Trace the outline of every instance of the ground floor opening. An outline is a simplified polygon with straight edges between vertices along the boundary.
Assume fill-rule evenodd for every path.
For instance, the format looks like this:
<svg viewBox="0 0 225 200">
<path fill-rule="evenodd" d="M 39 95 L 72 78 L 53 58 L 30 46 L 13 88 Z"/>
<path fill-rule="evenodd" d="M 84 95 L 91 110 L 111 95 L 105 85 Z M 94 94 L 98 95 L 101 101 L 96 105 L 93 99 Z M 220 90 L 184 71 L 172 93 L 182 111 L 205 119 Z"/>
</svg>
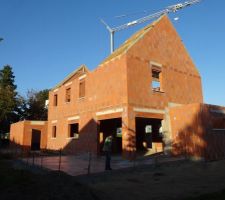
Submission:
<svg viewBox="0 0 225 200">
<path fill-rule="evenodd" d="M 149 118 L 136 117 L 135 121 L 136 125 L 136 146 L 137 152 L 142 152 L 151 154 L 156 153 L 162 152 L 163 150 L 162 130 L 161 125 L 161 119 Z"/>
<path fill-rule="evenodd" d="M 41 138 L 41 131 L 36 129 L 32 129 L 31 145 L 31 150 L 37 151 L 35 150 L 40 150 Z"/>
<path fill-rule="evenodd" d="M 112 150 L 112 154 L 121 154 L 122 152 L 122 118 L 115 118 L 111 119 L 101 120 L 99 122 L 99 149 L 100 153 L 102 153 L 104 142 L 106 137 L 110 135 L 114 136 L 113 137 Z"/>
</svg>

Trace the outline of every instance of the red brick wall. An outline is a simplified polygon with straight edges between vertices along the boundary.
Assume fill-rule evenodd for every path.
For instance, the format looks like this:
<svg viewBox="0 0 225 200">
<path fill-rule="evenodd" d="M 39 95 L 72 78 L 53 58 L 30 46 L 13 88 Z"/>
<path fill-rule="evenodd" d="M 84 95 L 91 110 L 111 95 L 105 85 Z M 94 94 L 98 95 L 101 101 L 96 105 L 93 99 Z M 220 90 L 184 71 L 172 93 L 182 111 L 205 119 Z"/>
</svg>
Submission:
<svg viewBox="0 0 225 200">
<path fill-rule="evenodd" d="M 173 152 L 175 155 L 180 154 L 185 154 L 200 157 L 204 154 L 204 149 L 206 148 L 206 144 L 203 137 L 203 131 L 204 133 L 203 126 L 201 116 L 201 105 L 199 104 L 190 104 L 188 105 L 182 106 L 174 108 L 171 108 L 169 113 L 170 115 L 171 125 L 173 144 L 172 142 Z"/>
<path fill-rule="evenodd" d="M 225 108 L 220 106 L 210 105 L 204 105 L 202 108 L 202 115 L 205 133 L 206 133 L 205 138 L 207 142 L 207 147 L 205 151 L 205 155 L 206 159 L 211 160 L 223 158 L 225 157 Z"/>
<path fill-rule="evenodd" d="M 157 25 L 125 53 L 101 65 L 91 72 L 87 73 L 85 80 L 86 90 L 85 98 L 79 99 L 79 81 L 78 77 L 69 80 L 57 89 L 57 91 L 52 90 L 49 94 L 49 101 L 50 99 L 48 118 L 48 149 L 57 149 L 62 148 L 68 150 L 73 153 L 85 151 L 91 151 L 96 152 L 98 148 L 97 140 L 98 136 L 98 118 L 95 112 L 116 107 L 122 107 L 124 110 L 119 117 L 123 117 L 123 149 L 129 151 L 135 151 L 135 115 L 138 115 L 133 110 L 134 106 L 157 109 L 164 109 L 168 106 L 168 102 L 185 104 L 197 102 L 203 102 L 202 97 L 201 80 L 200 76 L 174 28 L 168 18 L 164 17 L 159 21 Z M 164 93 L 153 93 L 151 86 L 151 73 L 150 62 L 152 61 L 157 62 L 163 65 L 162 70 L 163 76 L 162 78 Z M 68 118 L 74 116 L 80 116 L 76 121 L 79 125 L 80 132 L 79 139 L 74 139 L 68 138 Z M 65 103 L 65 92 L 67 87 L 71 87 L 71 102 Z M 57 137 L 52 139 L 52 126 L 57 125 Z M 53 106 L 53 98 L 54 94 L 58 94 L 58 107 Z M 65 85 L 72 81 L 70 86 Z M 107 115 L 109 116 L 113 117 L 115 115 Z"/>
<path fill-rule="evenodd" d="M 118 59 L 100 66 L 91 72 L 87 73 L 85 80 L 86 89 L 85 90 L 85 97 L 80 99 L 79 96 L 79 81 L 78 77 L 72 81 L 71 88 L 71 102 L 67 103 L 65 101 L 65 92 L 66 88 L 65 84 L 58 88 L 58 92 L 50 91 L 49 95 L 50 105 L 49 103 L 48 122 L 48 149 L 57 149 L 61 148 L 69 151 L 73 153 L 78 153 L 84 151 L 89 151 L 97 152 L 97 133 L 98 125 L 97 127 L 98 120 L 96 116 L 96 112 L 106 109 L 123 106 L 127 101 L 127 88 L 126 65 L 126 55 Z M 79 116 L 79 119 L 75 120 L 79 123 L 80 134 L 78 139 L 74 139 L 68 138 L 68 123 L 69 125 L 68 117 Z M 54 120 L 58 120 L 55 124 L 57 127 L 57 137 L 53 139 L 52 136 L 52 128 Z M 54 94 L 58 94 L 58 106 L 53 106 L 53 98 Z"/>
<path fill-rule="evenodd" d="M 31 146 L 32 129 L 36 129 L 41 131 L 41 149 L 46 149 L 47 143 L 47 122 L 41 122 L 45 124 L 42 125 L 32 124 L 33 122 L 36 123 L 38 122 L 36 121 L 20 121 L 22 122 L 18 122 L 11 125 L 10 132 L 10 140 L 12 144 L 12 145 L 20 147 L 26 147 L 30 148 Z"/>
<path fill-rule="evenodd" d="M 183 106 L 174 108 L 170 108 L 170 113 L 171 127 L 173 142 L 172 146 L 173 148 L 173 154 L 177 155 L 182 154 L 197 157 L 203 157 L 208 160 L 218 159 L 225 156 L 225 108 L 217 106 L 201 104 L 191 104 Z M 212 113 L 213 110 L 217 112 L 218 111 L 223 113 Z M 222 131 L 214 131 L 215 128 Z M 224 131 L 221 130 L 224 129 Z"/>
<path fill-rule="evenodd" d="M 10 130 L 10 139 L 11 145 L 23 145 L 24 129 L 24 121 L 20 121 L 22 122 L 18 122 L 11 125 Z"/>
<path fill-rule="evenodd" d="M 128 84 L 129 104 L 154 108 L 163 109 L 171 102 L 183 104 L 194 103 L 201 103 L 203 99 L 202 95 L 201 78 L 182 42 L 179 36 L 171 23 L 167 17 L 164 17 L 134 45 L 128 50 L 127 55 Z M 151 86 L 152 80 L 150 62 L 153 61 L 162 64 L 162 84 L 164 93 L 153 92 Z"/>
</svg>

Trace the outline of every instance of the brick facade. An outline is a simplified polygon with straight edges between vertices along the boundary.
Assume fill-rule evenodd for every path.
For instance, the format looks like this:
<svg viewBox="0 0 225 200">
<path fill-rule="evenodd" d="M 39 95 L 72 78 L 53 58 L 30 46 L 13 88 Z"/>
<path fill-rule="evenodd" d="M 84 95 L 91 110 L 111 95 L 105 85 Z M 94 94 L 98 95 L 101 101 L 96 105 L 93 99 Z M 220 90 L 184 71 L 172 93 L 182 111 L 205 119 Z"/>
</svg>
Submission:
<svg viewBox="0 0 225 200">
<path fill-rule="evenodd" d="M 40 131 L 40 149 L 46 149 L 47 147 L 47 122 L 43 121 L 21 121 L 11 125 L 10 132 L 10 136 L 11 146 L 18 147 L 18 146 L 26 149 L 30 149 L 32 145 L 32 132 L 35 130 Z"/>
<path fill-rule="evenodd" d="M 82 65 L 49 92 L 49 97 L 47 139 L 47 148 L 53 150 L 62 149 L 73 154 L 90 151 L 98 154 L 101 150 L 102 141 L 109 134 L 116 134 L 118 128 L 122 128 L 122 139 L 117 138 L 118 141 L 117 146 L 121 143 L 122 152 L 126 157 L 131 158 L 142 144 L 144 127 L 150 123 L 152 124 L 149 130 L 158 132 L 151 137 L 151 148 L 152 152 L 158 151 L 158 149 L 172 151 L 177 140 L 175 133 L 178 126 L 170 119 L 179 112 L 173 109 L 175 106 L 192 104 L 201 105 L 203 102 L 201 79 L 200 75 L 175 29 L 167 16 L 163 16 L 156 21 L 136 33 L 107 58 L 93 71 L 89 71 L 86 66 Z M 162 129 L 163 139 L 160 141 L 159 127 L 162 123 Z M 104 130 L 105 124 L 110 124 L 109 130 Z M 189 109 L 184 106 L 181 113 Z M 143 147 L 145 147 L 147 143 L 143 142 Z M 194 111 L 189 115 L 195 115 Z M 101 135 L 102 129 L 105 133 Z M 108 120 L 112 119 L 111 123 Z"/>
<path fill-rule="evenodd" d="M 170 111 L 171 122 L 173 142 L 172 146 L 173 150 L 172 151 L 174 155 L 182 154 L 196 158 L 204 158 L 208 160 L 223 158 L 225 155 L 225 108 L 218 106 L 203 104 L 191 104 L 185 105 L 179 107 L 171 108 Z"/>
<path fill-rule="evenodd" d="M 165 110 L 169 102 L 184 104 L 202 102 L 201 78 L 191 59 L 169 19 L 165 16 L 137 33 L 128 40 L 93 71 L 91 72 L 86 69 L 74 76 L 73 80 L 70 78 L 50 92 L 49 97 L 48 138 L 48 148 L 53 149 L 68 149 L 74 152 L 89 151 L 98 152 L 98 128 L 99 120 L 108 119 L 117 117 L 122 118 L 122 145 L 123 151 L 128 153 L 136 151 L 135 118 L 138 117 L 158 118 L 163 119 Z M 158 92 L 152 90 L 151 86 L 152 78 L 152 65 L 160 65 L 162 76 L 161 85 L 162 91 Z M 68 130 L 69 118 L 77 117 L 76 121 L 79 125 L 80 134 L 78 139 L 68 138 Z M 85 98 L 79 98 L 79 80 L 85 73 Z M 71 89 L 71 102 L 65 102 L 65 92 L 69 86 Z M 52 139 L 52 126 L 57 126 L 57 137 Z M 58 95 L 58 105 L 54 106 L 54 95 Z"/>
</svg>

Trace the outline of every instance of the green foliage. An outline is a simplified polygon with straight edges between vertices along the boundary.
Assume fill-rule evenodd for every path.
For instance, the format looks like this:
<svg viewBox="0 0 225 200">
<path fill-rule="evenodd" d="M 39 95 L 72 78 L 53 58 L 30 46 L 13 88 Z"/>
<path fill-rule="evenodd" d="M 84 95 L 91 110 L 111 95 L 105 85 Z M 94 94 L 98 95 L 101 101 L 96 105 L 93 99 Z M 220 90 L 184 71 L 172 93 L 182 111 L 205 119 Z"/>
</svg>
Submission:
<svg viewBox="0 0 225 200">
<path fill-rule="evenodd" d="M 2 70 L 0 70 L 0 84 L 1 88 L 5 88 L 9 87 L 13 90 L 15 90 L 17 88 L 15 84 L 14 83 L 15 76 L 14 76 L 12 71 L 12 67 L 8 66 L 10 65 L 5 65 L 7 66 L 4 66 Z"/>
<path fill-rule="evenodd" d="M 8 65 L 5 65 L 1 71 L 0 69 L 0 133 L 4 133 L 9 132 L 9 130 L 10 124 L 18 120 L 18 118 L 17 111 L 16 113 L 18 103 L 17 102 L 17 94 L 16 89 L 17 87 L 14 82 L 15 82 L 15 77 L 13 74 L 12 68 Z"/>
<path fill-rule="evenodd" d="M 31 120 L 47 120 L 47 109 L 45 105 L 45 101 L 49 98 L 48 97 L 49 90 L 45 89 L 45 90 L 38 91 L 38 92 L 33 90 L 29 90 L 27 94 L 27 98 L 25 101 L 25 105 L 23 105 L 23 109 L 25 110 L 24 114 L 26 119 Z"/>
<path fill-rule="evenodd" d="M 12 69 L 9 65 L 5 65 L 0 71 L 0 134 L 8 133 L 10 129 L 10 124 L 14 123 L 20 120 L 47 120 L 47 109 L 45 106 L 45 102 L 48 98 L 48 94 L 49 90 L 43 90 L 39 91 L 29 90 L 26 98 L 23 97 L 16 92 L 15 77 L 13 73 Z"/>
</svg>

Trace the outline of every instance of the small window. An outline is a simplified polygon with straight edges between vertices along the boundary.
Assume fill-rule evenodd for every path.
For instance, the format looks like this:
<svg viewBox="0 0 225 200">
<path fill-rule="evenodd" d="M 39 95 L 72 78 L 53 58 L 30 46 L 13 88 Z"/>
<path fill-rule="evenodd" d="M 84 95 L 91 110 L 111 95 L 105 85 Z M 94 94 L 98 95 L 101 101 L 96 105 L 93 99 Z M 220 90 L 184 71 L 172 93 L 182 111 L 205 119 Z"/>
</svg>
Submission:
<svg viewBox="0 0 225 200">
<path fill-rule="evenodd" d="M 57 127 L 55 126 L 53 126 L 52 129 L 52 138 L 56 138 Z"/>
<path fill-rule="evenodd" d="M 122 138 L 122 128 L 120 127 L 116 129 L 116 137 Z"/>
<path fill-rule="evenodd" d="M 162 91 L 161 84 L 161 69 L 159 68 L 152 67 L 152 90 L 155 91 Z"/>
<path fill-rule="evenodd" d="M 53 101 L 54 104 L 52 105 L 57 106 L 58 102 L 58 95 L 56 93 L 54 96 L 54 103 Z"/>
<path fill-rule="evenodd" d="M 79 98 L 85 97 L 85 79 L 81 79 L 83 80 L 80 80 L 79 85 Z"/>
<path fill-rule="evenodd" d="M 66 97 L 65 101 L 68 102 L 72 101 L 71 100 L 71 88 L 67 88 L 66 91 Z"/>
<path fill-rule="evenodd" d="M 72 123 L 74 124 L 69 124 L 68 130 L 69 128 L 68 133 L 68 137 L 71 138 L 79 138 L 79 124 L 77 123 Z"/>
</svg>

